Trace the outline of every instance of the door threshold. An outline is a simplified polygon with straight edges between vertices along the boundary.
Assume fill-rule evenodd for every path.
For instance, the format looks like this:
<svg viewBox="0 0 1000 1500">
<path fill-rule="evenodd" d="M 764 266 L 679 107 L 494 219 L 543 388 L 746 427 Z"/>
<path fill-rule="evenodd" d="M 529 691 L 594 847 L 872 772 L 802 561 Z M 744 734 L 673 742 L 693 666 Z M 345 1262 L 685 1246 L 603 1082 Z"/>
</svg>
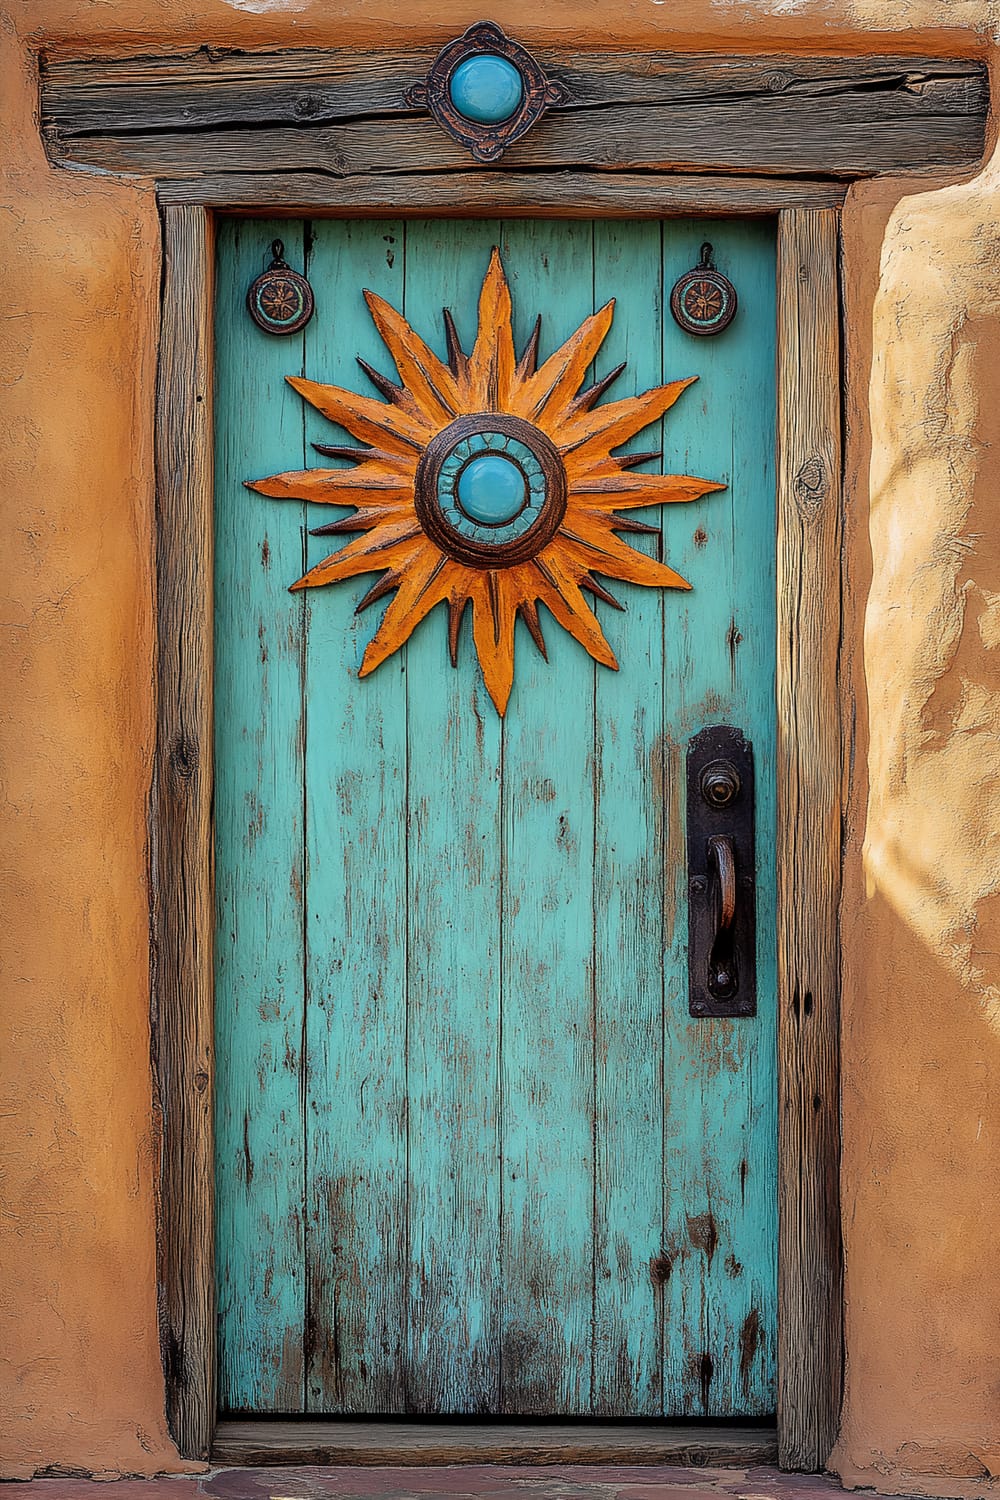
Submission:
<svg viewBox="0 0 1000 1500">
<path fill-rule="evenodd" d="M 607 1464 L 730 1467 L 777 1462 L 777 1436 L 773 1426 L 684 1425 L 662 1422 L 623 1424 L 594 1422 L 552 1423 L 412 1421 L 266 1418 L 219 1420 L 211 1450 L 211 1462 L 223 1466 L 379 1466 L 402 1467 L 472 1464 L 564 1465 Z"/>
</svg>

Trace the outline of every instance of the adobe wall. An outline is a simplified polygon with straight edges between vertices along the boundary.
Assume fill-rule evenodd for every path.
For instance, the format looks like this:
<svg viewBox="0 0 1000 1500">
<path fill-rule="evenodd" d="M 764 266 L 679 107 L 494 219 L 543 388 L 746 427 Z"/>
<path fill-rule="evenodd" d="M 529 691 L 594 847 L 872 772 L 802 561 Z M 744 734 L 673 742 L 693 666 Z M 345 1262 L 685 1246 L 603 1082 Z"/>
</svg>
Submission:
<svg viewBox="0 0 1000 1500">
<path fill-rule="evenodd" d="M 152 737 L 152 424 L 159 247 L 151 186 L 48 168 L 37 138 L 35 51 L 44 45 L 78 52 L 193 46 L 339 45 L 381 39 L 401 24 L 389 0 L 18 0 L 0 18 L 6 146 L 0 197 L 7 319 L 1 331 L 6 528 L 0 694 L 5 840 L 0 895 L 4 1045 L 0 1055 L 0 1116 L 4 1119 L 0 1472 L 15 1476 L 47 1467 L 144 1474 L 181 1467 L 165 1427 L 156 1317 L 153 1170 L 157 1147 L 149 1059 L 146 811 Z M 849 1483 L 950 1495 L 986 1494 L 1000 1470 L 1000 1242 L 993 1220 L 1000 1169 L 1000 656 L 1000 402 L 1000 166 L 959 187 L 878 183 L 851 194 L 845 224 L 849 340 L 848 613 L 845 642 L 856 710 L 844 920 L 844 1223 L 847 1259 L 847 1389 L 836 1466 Z M 984 0 L 555 0 L 497 0 L 486 12 L 523 38 L 602 46 L 610 36 L 660 47 L 984 53 L 997 20 Z M 481 15 L 480 3 L 414 0 L 405 14 L 408 36 L 441 41 Z"/>
</svg>

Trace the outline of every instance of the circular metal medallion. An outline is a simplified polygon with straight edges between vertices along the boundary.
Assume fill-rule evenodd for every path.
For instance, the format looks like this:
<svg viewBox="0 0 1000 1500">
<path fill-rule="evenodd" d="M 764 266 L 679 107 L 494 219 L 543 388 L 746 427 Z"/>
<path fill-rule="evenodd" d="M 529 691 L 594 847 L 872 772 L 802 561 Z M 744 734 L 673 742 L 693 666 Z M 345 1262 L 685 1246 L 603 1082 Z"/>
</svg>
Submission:
<svg viewBox="0 0 1000 1500">
<path fill-rule="evenodd" d="M 477 162 L 498 162 L 504 151 L 538 122 L 549 108 L 567 101 L 567 88 L 560 81 L 550 78 L 534 56 L 491 21 L 475 23 L 442 48 L 423 82 L 408 87 L 403 98 L 410 107 L 428 108 L 442 129 L 469 151 Z"/>
<path fill-rule="evenodd" d="M 247 306 L 254 323 L 266 333 L 280 336 L 294 334 L 306 326 L 314 312 L 314 298 L 311 286 L 305 277 L 293 270 L 283 259 L 283 241 L 275 240 L 272 245 L 272 263 L 251 285 L 247 294 Z"/>
<path fill-rule="evenodd" d="M 503 568 L 532 558 L 553 540 L 565 514 L 567 498 L 566 473 L 557 449 L 541 430 L 519 418 L 504 413 L 478 413 L 458 418 L 433 438 L 420 458 L 415 479 L 415 508 L 423 530 L 443 552 L 467 565 L 485 569 Z"/>
<path fill-rule="evenodd" d="M 736 290 L 731 282 L 711 265 L 712 245 L 706 242 L 702 245 L 700 265 L 683 275 L 674 285 L 670 301 L 672 314 L 678 325 L 688 333 L 699 336 L 711 336 L 722 332 L 732 321 L 737 311 L 738 301 Z"/>
</svg>

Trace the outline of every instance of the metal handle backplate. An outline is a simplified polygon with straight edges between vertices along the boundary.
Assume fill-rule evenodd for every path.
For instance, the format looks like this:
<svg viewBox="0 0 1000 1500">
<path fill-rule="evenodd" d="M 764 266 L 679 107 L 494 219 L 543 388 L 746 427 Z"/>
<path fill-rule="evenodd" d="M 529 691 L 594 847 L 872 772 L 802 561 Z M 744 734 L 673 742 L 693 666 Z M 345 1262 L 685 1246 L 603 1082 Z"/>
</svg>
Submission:
<svg viewBox="0 0 1000 1500">
<path fill-rule="evenodd" d="M 687 846 L 689 889 L 689 1012 L 694 1017 L 744 1017 L 756 1014 L 754 778 L 752 748 L 740 731 L 725 725 L 702 730 L 689 744 L 687 763 Z"/>
</svg>

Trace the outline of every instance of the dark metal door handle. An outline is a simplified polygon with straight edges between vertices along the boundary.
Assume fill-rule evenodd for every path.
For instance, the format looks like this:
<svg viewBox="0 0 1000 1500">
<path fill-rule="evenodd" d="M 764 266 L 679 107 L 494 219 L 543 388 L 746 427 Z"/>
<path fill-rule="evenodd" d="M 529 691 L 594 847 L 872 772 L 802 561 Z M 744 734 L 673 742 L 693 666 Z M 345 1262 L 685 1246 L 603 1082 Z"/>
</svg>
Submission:
<svg viewBox="0 0 1000 1500">
<path fill-rule="evenodd" d="M 688 964 L 688 1004 L 693 1017 L 747 1017 L 756 1015 L 754 769 L 752 747 L 738 728 L 718 724 L 699 731 L 689 743 L 687 757 Z"/>
<path fill-rule="evenodd" d="M 736 865 L 733 839 L 727 835 L 714 835 L 708 839 L 709 864 L 717 876 L 717 894 L 714 901 L 715 932 L 710 951 L 708 969 L 708 988 L 717 999 L 726 999 L 734 995 L 738 987 L 736 955 L 732 939 L 732 933 L 736 909 Z"/>
<path fill-rule="evenodd" d="M 726 932 L 732 927 L 736 906 L 736 888 L 735 855 L 733 841 L 729 836 L 715 835 L 708 840 L 709 852 L 718 874 L 720 891 L 720 900 L 717 924 L 717 933 Z"/>
</svg>

